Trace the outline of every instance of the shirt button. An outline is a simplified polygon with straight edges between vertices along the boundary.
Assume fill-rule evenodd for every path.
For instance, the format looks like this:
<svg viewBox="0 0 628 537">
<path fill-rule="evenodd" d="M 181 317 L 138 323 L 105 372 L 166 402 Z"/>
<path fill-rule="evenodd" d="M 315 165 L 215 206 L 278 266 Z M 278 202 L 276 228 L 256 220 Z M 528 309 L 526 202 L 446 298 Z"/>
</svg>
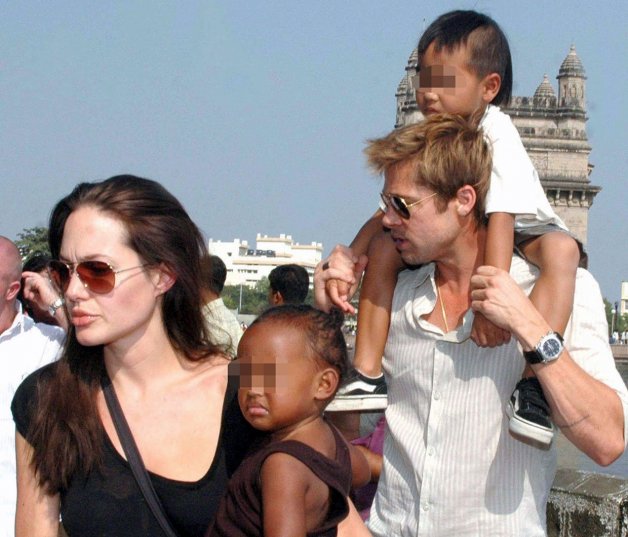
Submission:
<svg viewBox="0 0 628 537">
<path fill-rule="evenodd" d="M 433 456 L 435 452 L 435 449 L 433 447 L 429 447 L 427 451 L 428 456 Z"/>
<path fill-rule="evenodd" d="M 439 400 L 440 398 L 440 393 L 436 391 L 436 392 L 433 393 L 433 399 L 435 400 Z"/>
<path fill-rule="evenodd" d="M 423 511 L 429 511 L 430 507 L 430 506 L 428 502 L 424 502 L 422 506 Z"/>
</svg>

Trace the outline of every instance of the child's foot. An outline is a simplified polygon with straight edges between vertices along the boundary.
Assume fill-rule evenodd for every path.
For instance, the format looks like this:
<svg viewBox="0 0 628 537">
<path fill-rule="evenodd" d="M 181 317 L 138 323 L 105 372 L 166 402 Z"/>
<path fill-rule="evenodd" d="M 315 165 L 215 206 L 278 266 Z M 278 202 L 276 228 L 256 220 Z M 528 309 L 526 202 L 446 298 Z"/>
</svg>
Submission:
<svg viewBox="0 0 628 537">
<path fill-rule="evenodd" d="M 539 382 L 535 377 L 522 379 L 518 382 L 507 406 L 506 411 L 510 419 L 509 424 L 509 430 L 517 436 L 535 441 L 545 446 L 550 446 L 554 435 L 554 427 L 549 417 L 549 406 L 546 400 Z"/>
<path fill-rule="evenodd" d="M 344 386 L 339 389 L 335 397 L 326 408 L 326 411 L 357 411 L 382 410 L 386 408 L 387 404 L 387 388 L 383 373 L 374 378 L 364 375 L 355 369 Z"/>
</svg>

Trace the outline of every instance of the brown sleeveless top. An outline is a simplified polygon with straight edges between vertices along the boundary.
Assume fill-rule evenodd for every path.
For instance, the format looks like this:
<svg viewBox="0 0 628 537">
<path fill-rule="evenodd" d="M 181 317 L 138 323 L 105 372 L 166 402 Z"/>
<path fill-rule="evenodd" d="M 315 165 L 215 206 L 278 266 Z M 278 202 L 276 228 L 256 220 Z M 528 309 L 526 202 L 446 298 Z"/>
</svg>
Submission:
<svg viewBox="0 0 628 537">
<path fill-rule="evenodd" d="M 327 518 L 319 528 L 308 533 L 308 537 L 336 537 L 338 523 L 348 515 L 347 497 L 351 486 L 352 479 L 351 464 L 348 446 L 338 431 L 331 425 L 336 444 L 336 455 L 333 461 L 312 448 L 300 442 L 292 440 L 272 443 L 260 449 L 244 460 L 229 482 L 228 490 L 219 507 L 214 523 L 208 530 L 206 537 L 244 537 L 263 536 L 263 518 L 261 496 L 261 486 L 259 477 L 262 464 L 269 455 L 280 452 L 289 454 L 303 463 L 320 479 L 330 487 L 330 505 Z"/>
</svg>

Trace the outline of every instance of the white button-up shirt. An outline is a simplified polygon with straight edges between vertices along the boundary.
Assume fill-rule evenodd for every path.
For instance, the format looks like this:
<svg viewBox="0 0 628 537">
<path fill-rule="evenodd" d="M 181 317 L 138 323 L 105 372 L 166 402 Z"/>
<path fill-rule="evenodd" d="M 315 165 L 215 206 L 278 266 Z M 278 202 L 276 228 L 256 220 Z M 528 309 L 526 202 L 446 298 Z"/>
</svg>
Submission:
<svg viewBox="0 0 628 537">
<path fill-rule="evenodd" d="M 514 338 L 507 344 L 493 348 L 479 348 L 469 338 L 474 313 L 467 312 L 462 325 L 447 334 L 421 317 L 435 309 L 437 297 L 434 279 L 434 264 L 400 274 L 393 301 L 391 324 L 383 364 L 388 386 L 388 404 L 386 415 L 389 431 L 384 444 L 384 464 L 369 523 L 370 530 L 378 537 L 545 536 L 546 503 L 556 470 L 555 446 L 546 452 L 510 437 L 504 409 L 525 365 L 521 350 Z M 628 391 L 616 368 L 608 342 L 604 308 L 598 285 L 588 272 L 578 269 L 574 310 L 565 335 L 566 345 L 573 359 L 590 374 L 616 391 L 622 402 L 625 421 L 628 416 Z M 529 264 L 514 256 L 510 275 L 529 293 L 535 277 Z"/>
<path fill-rule="evenodd" d="M 16 501 L 15 434 L 15 428 L 10 407 L 15 391 L 25 377 L 38 368 L 54 360 L 58 355 L 66 334 L 61 328 L 41 323 L 36 323 L 29 317 L 23 314 L 18 302 L 17 313 L 11 326 L 0 335 L 0 537 L 13 537 Z"/>
</svg>

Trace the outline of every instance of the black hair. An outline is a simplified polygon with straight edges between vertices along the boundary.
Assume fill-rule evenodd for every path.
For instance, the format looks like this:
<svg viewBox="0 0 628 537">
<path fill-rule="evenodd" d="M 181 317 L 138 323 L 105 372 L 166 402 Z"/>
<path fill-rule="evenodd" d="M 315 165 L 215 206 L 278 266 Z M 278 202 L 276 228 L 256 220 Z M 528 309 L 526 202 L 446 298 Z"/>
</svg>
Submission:
<svg viewBox="0 0 628 537">
<path fill-rule="evenodd" d="M 437 52 L 444 49 L 451 52 L 462 45 L 468 46 L 469 54 L 469 68 L 481 78 L 491 73 L 497 73 L 501 79 L 501 88 L 491 103 L 497 105 L 506 106 L 511 99 L 513 82 L 511 53 L 506 36 L 496 22 L 488 16 L 474 11 L 455 10 L 441 15 L 425 30 L 418 43 L 418 63 L 420 68 L 421 58 L 433 42 Z"/>
<path fill-rule="evenodd" d="M 201 260 L 201 265 L 203 284 L 205 286 L 211 291 L 219 295 L 222 293 L 226 279 L 227 274 L 227 270 L 225 265 L 221 258 L 215 255 L 206 255 Z"/>
<path fill-rule="evenodd" d="M 305 301 L 309 288 L 309 275 L 304 267 L 295 264 L 279 265 L 269 273 L 269 277 L 270 287 L 273 292 L 279 292 L 285 303 L 296 304 L 300 304 Z"/>
<path fill-rule="evenodd" d="M 336 369 L 339 375 L 339 386 L 346 378 L 350 367 L 345 339 L 342 330 L 344 316 L 340 310 L 334 308 L 328 314 L 309 305 L 299 304 L 284 304 L 266 310 L 252 323 L 250 327 L 266 322 L 280 322 L 304 331 L 309 346 L 317 359 Z"/>
</svg>

